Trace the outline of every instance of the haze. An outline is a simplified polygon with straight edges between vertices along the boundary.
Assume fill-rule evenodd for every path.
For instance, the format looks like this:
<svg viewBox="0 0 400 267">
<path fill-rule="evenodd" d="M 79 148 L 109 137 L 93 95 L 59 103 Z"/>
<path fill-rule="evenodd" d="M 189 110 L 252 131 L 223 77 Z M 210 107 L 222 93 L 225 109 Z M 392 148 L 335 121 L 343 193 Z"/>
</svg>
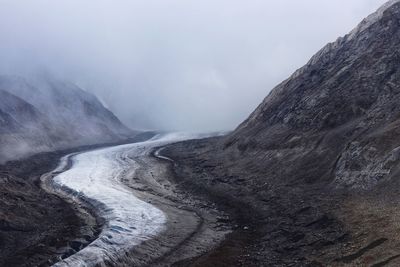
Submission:
<svg viewBox="0 0 400 267">
<path fill-rule="evenodd" d="M 156 0 L 131 1 L 113 0 L 47 0 L 21 1 L 0 1 L 0 70 L 2 74 L 17 74 L 25 76 L 33 76 L 43 73 L 50 73 L 58 78 L 74 82 L 95 94 L 130 127 L 138 129 L 188 130 L 197 131 L 222 130 L 232 129 L 249 115 L 275 85 L 285 79 L 294 71 L 306 63 L 311 56 L 327 43 L 348 32 L 366 16 L 377 9 L 386 0 L 306 0 L 302 1 L 286 0 L 273 1 L 263 0 L 236 1 L 232 0 L 204 0 L 200 1 Z"/>
</svg>

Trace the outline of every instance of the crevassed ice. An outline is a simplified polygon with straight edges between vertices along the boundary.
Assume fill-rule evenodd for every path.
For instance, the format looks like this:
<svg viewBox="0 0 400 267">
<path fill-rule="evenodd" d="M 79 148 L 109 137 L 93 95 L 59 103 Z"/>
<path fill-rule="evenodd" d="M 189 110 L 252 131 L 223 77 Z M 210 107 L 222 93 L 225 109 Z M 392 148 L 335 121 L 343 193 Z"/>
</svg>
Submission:
<svg viewBox="0 0 400 267">
<path fill-rule="evenodd" d="M 73 164 L 70 169 L 58 175 L 54 179 L 55 185 L 66 187 L 93 203 L 97 209 L 97 214 L 106 220 L 106 224 L 98 239 L 79 252 L 54 265 L 57 266 L 92 266 L 100 264 L 106 260 L 117 261 L 119 257 L 124 255 L 142 242 L 159 234 L 165 229 L 166 215 L 160 210 L 152 205 L 140 200 L 124 185 L 119 180 L 129 168 L 130 171 L 137 167 L 135 161 L 130 159 L 129 155 L 139 156 L 148 154 L 152 148 L 170 143 L 198 137 L 200 135 L 174 133 L 156 136 L 149 141 L 100 149 L 71 156 Z M 66 164 L 67 156 L 61 162 L 57 170 Z"/>
</svg>

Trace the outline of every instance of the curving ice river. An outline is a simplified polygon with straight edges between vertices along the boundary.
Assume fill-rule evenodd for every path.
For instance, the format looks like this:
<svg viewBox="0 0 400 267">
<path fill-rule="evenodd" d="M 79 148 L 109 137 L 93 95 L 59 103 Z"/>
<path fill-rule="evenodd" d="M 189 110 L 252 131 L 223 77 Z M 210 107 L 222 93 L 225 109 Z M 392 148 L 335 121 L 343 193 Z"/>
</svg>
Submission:
<svg viewBox="0 0 400 267">
<path fill-rule="evenodd" d="M 116 263 L 131 252 L 134 247 L 162 233 L 165 229 L 167 217 L 160 209 L 137 198 L 132 190 L 122 183 L 121 179 L 128 173 L 132 173 L 138 165 L 130 156 L 147 155 L 156 147 L 179 141 L 196 138 L 196 135 L 175 133 L 156 136 L 148 141 L 99 149 L 83 153 L 66 155 L 61 161 L 57 169 L 53 171 L 53 178 L 50 182 L 51 187 L 56 190 L 68 191 L 71 197 L 78 197 L 84 199 L 95 207 L 96 215 L 104 220 L 105 224 L 98 238 L 83 249 L 69 257 L 55 264 L 54 266 L 101 266 L 105 263 Z"/>
</svg>

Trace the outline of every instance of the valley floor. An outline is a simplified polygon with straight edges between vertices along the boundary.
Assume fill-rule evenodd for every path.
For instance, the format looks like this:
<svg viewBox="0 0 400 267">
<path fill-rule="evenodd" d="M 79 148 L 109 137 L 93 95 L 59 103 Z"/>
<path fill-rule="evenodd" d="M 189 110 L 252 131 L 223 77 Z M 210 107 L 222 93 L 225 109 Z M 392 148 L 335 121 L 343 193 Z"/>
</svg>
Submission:
<svg viewBox="0 0 400 267">
<path fill-rule="evenodd" d="M 84 206 L 103 222 L 101 232 L 89 245 L 76 240 L 72 241 L 80 246 L 73 255 L 55 264 L 55 266 L 163 266 L 177 264 L 188 259 L 205 253 L 210 247 L 217 246 L 229 229 L 220 220 L 224 215 L 209 203 L 191 197 L 176 188 L 176 185 L 170 177 L 169 164 L 153 157 L 152 152 L 159 147 L 174 142 L 191 138 L 185 135 L 177 134 L 161 134 L 147 141 L 98 149 L 78 154 L 74 153 L 63 158 L 58 168 L 44 176 L 45 188 L 50 192 L 61 196 L 67 200 L 71 199 L 71 204 L 78 207 Z M 83 231 L 88 227 L 82 226 Z"/>
<path fill-rule="evenodd" d="M 1 194 L 0 203 L 0 266 L 44 266 L 49 265 L 59 249 L 65 246 L 71 240 L 80 234 L 80 227 L 85 223 L 77 214 L 75 208 L 57 196 L 49 194 L 40 187 L 40 178 L 42 174 L 50 171 L 57 166 L 59 158 L 68 151 L 63 152 L 45 153 L 33 156 L 25 160 L 10 162 L 0 167 L 0 190 Z M 67 249 L 61 256 L 67 257 L 70 253 Z M 94 237 L 87 236 L 87 242 L 91 242 Z"/>
<path fill-rule="evenodd" d="M 159 209 L 166 217 L 165 229 L 160 233 L 134 247 L 124 261 L 107 261 L 110 266 L 195 266 L 397 266 L 400 262 L 400 186 L 398 181 L 391 181 L 378 187 L 373 191 L 353 193 L 331 189 L 324 184 L 311 184 L 307 185 L 289 184 L 273 187 L 267 184 L 260 186 L 261 172 L 252 168 L 241 168 L 241 172 L 228 167 L 228 161 L 213 150 L 213 144 L 218 138 L 186 141 L 170 145 L 166 143 L 155 143 L 149 146 L 134 146 L 116 157 L 117 161 L 128 163 L 124 173 L 118 176 L 118 181 L 137 198 Z M 72 205 L 66 197 L 49 194 L 41 189 L 40 176 L 56 168 L 59 158 L 73 151 L 40 154 L 23 161 L 11 162 L 1 167 L 0 230 L 0 266 L 48 266 L 79 251 L 84 251 L 86 247 L 103 234 L 107 220 L 96 214 L 97 210 L 83 203 Z M 81 148 L 82 152 L 91 148 Z M 82 214 L 82 204 L 86 212 Z M 91 227 L 88 235 L 88 222 Z"/>
<path fill-rule="evenodd" d="M 226 158 L 222 158 L 219 152 L 214 150 L 218 138 L 207 139 L 184 142 L 172 145 L 163 150 L 163 154 L 173 159 L 175 174 L 182 187 L 194 194 L 209 198 L 222 210 L 230 214 L 230 223 L 236 228 L 217 249 L 190 261 L 187 266 L 376 266 L 400 266 L 400 186 L 398 180 L 383 184 L 372 191 L 364 192 L 353 192 L 333 189 L 324 183 L 299 185 L 295 183 L 273 187 L 266 183 L 262 186 L 263 173 L 251 166 L 242 167 L 240 162 L 231 162 Z M 233 164 L 241 166 L 239 173 L 233 168 L 228 168 Z"/>
<path fill-rule="evenodd" d="M 224 213 L 215 208 L 214 204 L 204 199 L 194 197 L 178 188 L 173 176 L 169 160 L 157 158 L 154 154 L 160 146 L 183 139 L 168 135 L 148 141 L 99 149 L 92 148 L 81 148 L 90 152 L 76 152 L 64 157 L 57 168 L 58 159 L 72 151 L 42 154 L 23 161 L 13 162 L 3 166 L 4 169 L 16 166 L 8 171 L 15 174 L 3 183 L 6 192 L 14 186 L 22 192 L 13 191 L 5 194 L 4 201 L 10 202 L 14 209 L 5 210 L 7 206 L 0 207 L 5 211 L 4 218 L 9 219 L 0 230 L 2 239 L 1 262 L 0 266 L 69 266 L 96 266 L 101 263 L 110 266 L 160 266 L 185 264 L 188 259 L 204 254 L 211 248 L 216 247 L 230 230 Z M 16 177 L 19 167 L 25 171 L 19 174 L 21 178 Z M 37 161 L 34 168 L 28 168 L 33 161 Z M 21 183 L 33 183 L 29 188 Z M 18 194 L 29 197 L 29 201 Z"/>
</svg>

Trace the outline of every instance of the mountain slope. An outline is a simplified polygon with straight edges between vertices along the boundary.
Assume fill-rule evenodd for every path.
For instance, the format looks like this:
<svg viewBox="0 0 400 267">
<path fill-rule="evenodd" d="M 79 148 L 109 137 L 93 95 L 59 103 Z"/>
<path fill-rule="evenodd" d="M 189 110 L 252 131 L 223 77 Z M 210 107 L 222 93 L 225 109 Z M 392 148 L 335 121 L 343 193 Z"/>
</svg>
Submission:
<svg viewBox="0 0 400 267">
<path fill-rule="evenodd" d="M 219 208 L 229 212 L 235 231 L 220 248 L 194 261 L 194 266 L 211 266 L 221 259 L 229 266 L 399 266 L 398 246 L 400 239 L 398 232 L 400 193 L 400 58 L 400 0 L 389 2 L 365 20 L 349 34 L 328 45 L 321 50 L 302 68 L 276 87 L 250 116 L 236 130 L 224 137 L 181 143 L 169 147 L 162 152 L 175 160 L 175 171 L 181 184 L 188 186 L 194 192 L 209 197 L 218 204 Z"/>
<path fill-rule="evenodd" d="M 2 90 L 0 90 L 0 142 L 1 146 L 0 155 L 0 160 L 8 159 L 12 159 L 23 155 L 31 150 L 40 151 L 51 148 L 51 139 L 49 134 L 51 134 L 50 121 L 37 108 L 20 98 L 12 94 Z"/>
<path fill-rule="evenodd" d="M 400 1 L 391 1 L 375 13 L 365 20 L 349 34 L 324 48 L 314 56 L 306 66 L 299 70 L 291 77 L 276 87 L 246 121 L 227 138 L 225 148 L 236 149 L 241 153 L 251 153 L 251 151 L 262 151 L 281 150 L 293 165 L 298 161 L 304 164 L 308 158 L 316 173 L 304 173 L 301 178 L 300 173 L 288 173 L 289 179 L 306 179 L 316 181 L 324 179 L 333 180 L 339 185 L 363 188 L 371 187 L 384 178 L 390 178 L 390 169 L 398 163 L 397 152 L 400 140 L 386 138 L 398 131 L 400 114 L 400 54 L 398 48 L 400 44 Z M 296 159 L 294 154 L 306 154 Z"/>
<path fill-rule="evenodd" d="M 36 87 L 19 76 L 0 76 L 0 141 L 2 149 L 0 151 L 0 160 L 7 160 L 29 155 L 33 153 L 76 146 L 118 141 L 129 137 L 134 133 L 121 123 L 117 117 L 100 103 L 96 97 L 72 84 L 49 79 L 42 80 Z"/>
</svg>

